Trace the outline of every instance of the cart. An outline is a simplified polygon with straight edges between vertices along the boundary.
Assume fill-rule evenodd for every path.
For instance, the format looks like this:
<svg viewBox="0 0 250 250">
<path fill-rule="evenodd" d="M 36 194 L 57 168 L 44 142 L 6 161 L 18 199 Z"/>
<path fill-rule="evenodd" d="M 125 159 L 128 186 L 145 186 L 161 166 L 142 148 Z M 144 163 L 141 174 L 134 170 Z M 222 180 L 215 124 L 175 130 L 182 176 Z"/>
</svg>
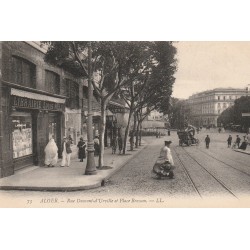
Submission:
<svg viewBox="0 0 250 250">
<path fill-rule="evenodd" d="M 199 140 L 195 138 L 191 132 L 185 131 L 179 131 L 177 132 L 179 139 L 179 146 L 182 146 L 187 145 L 185 146 L 197 145 L 199 144 Z"/>
</svg>

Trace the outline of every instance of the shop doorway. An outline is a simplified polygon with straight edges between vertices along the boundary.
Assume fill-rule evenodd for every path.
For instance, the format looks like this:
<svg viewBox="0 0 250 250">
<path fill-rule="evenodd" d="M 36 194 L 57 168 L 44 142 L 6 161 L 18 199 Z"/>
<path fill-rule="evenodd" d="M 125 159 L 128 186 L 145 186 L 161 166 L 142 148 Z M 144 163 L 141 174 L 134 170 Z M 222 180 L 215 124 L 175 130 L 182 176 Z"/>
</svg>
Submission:
<svg viewBox="0 0 250 250">
<path fill-rule="evenodd" d="M 60 125 L 60 116 L 56 113 L 49 113 L 49 133 L 48 137 L 50 137 L 47 139 L 51 139 L 52 135 L 53 136 L 55 141 L 57 145 L 60 145 L 61 138 L 60 133 L 61 135 L 60 130 L 61 126 Z"/>
</svg>

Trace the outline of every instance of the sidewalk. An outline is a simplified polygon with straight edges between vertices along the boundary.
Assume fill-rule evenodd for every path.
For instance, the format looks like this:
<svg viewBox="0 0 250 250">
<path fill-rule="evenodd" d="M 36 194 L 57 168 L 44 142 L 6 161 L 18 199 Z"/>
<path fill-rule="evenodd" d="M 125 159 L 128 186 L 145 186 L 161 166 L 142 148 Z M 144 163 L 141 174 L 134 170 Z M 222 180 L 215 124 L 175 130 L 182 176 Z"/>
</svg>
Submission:
<svg viewBox="0 0 250 250">
<path fill-rule="evenodd" d="M 84 162 L 80 162 L 76 157 L 71 160 L 71 167 L 60 167 L 60 161 L 55 168 L 41 167 L 34 166 L 23 170 L 18 171 L 18 172 L 11 176 L 0 179 L 0 190 L 18 190 L 41 191 L 71 191 L 84 190 L 99 187 L 105 184 L 105 181 L 109 179 L 113 175 L 140 152 L 148 145 L 143 140 L 143 145 L 133 151 L 127 151 L 126 155 L 122 155 L 117 154 L 113 155 L 110 148 L 106 149 L 104 155 L 104 165 L 110 167 L 102 170 L 97 170 L 97 175 L 84 175 L 85 171 L 86 163 L 86 158 Z M 95 162 L 98 166 L 98 157 L 95 157 Z"/>
<path fill-rule="evenodd" d="M 246 154 L 249 154 L 250 156 L 250 148 L 249 147 L 245 150 L 237 149 L 233 149 L 234 151 Z"/>
</svg>

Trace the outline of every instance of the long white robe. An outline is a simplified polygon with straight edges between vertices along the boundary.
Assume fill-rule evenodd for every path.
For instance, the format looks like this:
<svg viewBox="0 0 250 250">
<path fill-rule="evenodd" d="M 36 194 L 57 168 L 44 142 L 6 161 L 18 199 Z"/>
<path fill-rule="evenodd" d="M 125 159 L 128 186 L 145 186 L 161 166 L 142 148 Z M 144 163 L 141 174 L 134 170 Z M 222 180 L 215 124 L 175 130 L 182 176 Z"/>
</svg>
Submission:
<svg viewBox="0 0 250 250">
<path fill-rule="evenodd" d="M 58 148 L 53 138 L 48 142 L 48 143 L 45 148 L 44 153 L 45 151 L 45 164 L 48 165 L 56 165 L 56 164 L 58 160 Z"/>
</svg>

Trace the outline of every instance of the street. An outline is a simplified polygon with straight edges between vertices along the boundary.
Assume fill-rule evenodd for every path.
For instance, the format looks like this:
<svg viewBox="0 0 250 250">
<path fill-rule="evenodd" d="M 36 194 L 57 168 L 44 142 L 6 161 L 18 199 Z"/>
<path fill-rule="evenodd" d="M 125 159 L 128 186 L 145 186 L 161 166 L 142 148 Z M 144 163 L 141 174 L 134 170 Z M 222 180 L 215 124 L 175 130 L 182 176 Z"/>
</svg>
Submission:
<svg viewBox="0 0 250 250">
<path fill-rule="evenodd" d="M 237 152 L 227 147 L 226 141 L 228 133 L 219 133 L 211 131 L 204 131 L 195 136 L 200 140 L 199 146 L 181 147 L 178 144 L 178 138 L 174 130 L 170 137 L 166 136 L 161 138 L 149 137 L 144 138 L 149 145 L 107 181 L 104 186 L 95 189 L 65 193 L 61 192 L 7 191 L 0 191 L 1 201 L 10 200 L 14 203 L 17 202 L 26 206 L 31 205 L 25 203 L 32 203 L 32 206 L 100 206 L 112 206 L 115 199 L 119 202 L 114 206 L 128 206 L 132 205 L 141 206 L 160 206 L 167 202 L 174 200 L 193 200 L 197 201 L 211 199 L 221 199 L 233 202 L 246 198 L 250 193 L 250 168 L 249 161 L 250 155 Z M 158 156 L 164 141 L 170 138 L 173 142 L 171 145 L 172 152 L 176 168 L 174 169 L 175 179 L 164 178 L 157 180 L 152 173 L 152 168 Z M 210 148 L 206 150 L 204 139 L 208 133 L 211 139 Z M 232 134 L 234 138 L 236 134 Z"/>
</svg>

